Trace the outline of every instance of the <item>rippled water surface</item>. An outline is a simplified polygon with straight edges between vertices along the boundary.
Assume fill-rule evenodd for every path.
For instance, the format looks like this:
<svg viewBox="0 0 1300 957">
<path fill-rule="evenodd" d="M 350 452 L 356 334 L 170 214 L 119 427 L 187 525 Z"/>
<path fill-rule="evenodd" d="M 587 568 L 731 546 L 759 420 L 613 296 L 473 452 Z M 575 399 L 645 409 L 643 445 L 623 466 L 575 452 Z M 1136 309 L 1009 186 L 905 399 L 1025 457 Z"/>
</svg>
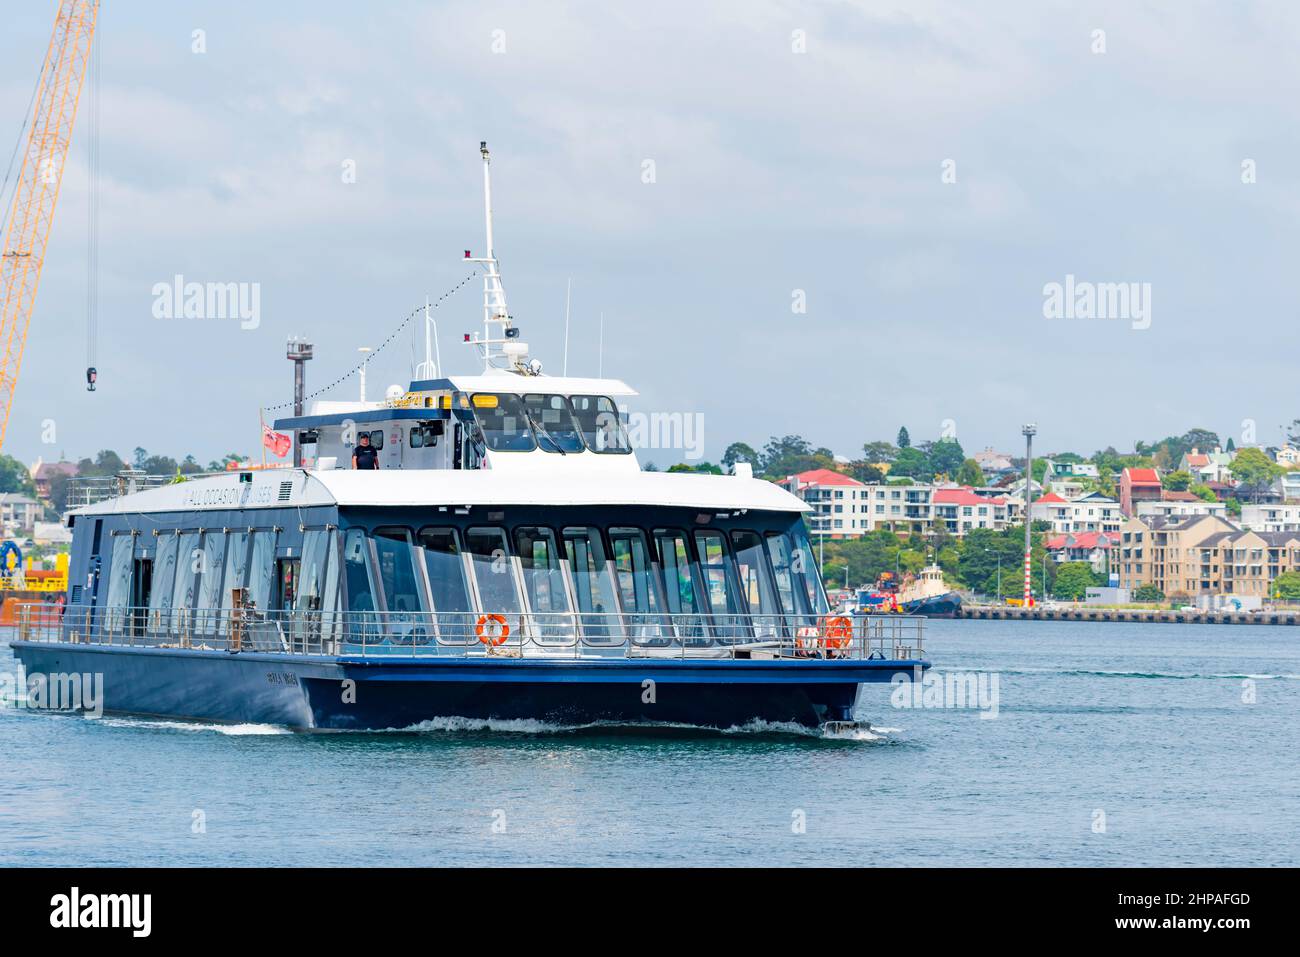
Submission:
<svg viewBox="0 0 1300 957">
<path fill-rule="evenodd" d="M 447 720 L 404 732 L 302 735 L 267 726 L 218 726 L 110 717 L 97 720 L 0 708 L 0 864 L 129 864 L 512 865 L 516 864 L 1271 865 L 1300 863 L 1300 630 L 1283 627 L 938 621 L 929 623 L 928 652 L 938 671 L 979 671 L 997 675 L 998 717 L 982 720 L 977 710 L 896 708 L 888 685 L 864 688 L 858 710 L 875 731 L 832 739 L 774 726 L 651 734 L 606 727 L 562 728 L 524 721 L 493 725 Z M 0 675 L 16 673 L 17 663 L 0 643 Z"/>
</svg>

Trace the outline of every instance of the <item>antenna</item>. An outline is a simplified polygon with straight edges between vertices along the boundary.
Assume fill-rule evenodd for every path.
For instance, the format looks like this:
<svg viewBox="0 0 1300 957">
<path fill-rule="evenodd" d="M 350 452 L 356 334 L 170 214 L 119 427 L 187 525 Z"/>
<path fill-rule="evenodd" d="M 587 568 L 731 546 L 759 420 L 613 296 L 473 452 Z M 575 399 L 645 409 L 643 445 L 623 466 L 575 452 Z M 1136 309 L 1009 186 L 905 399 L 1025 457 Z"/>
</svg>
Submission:
<svg viewBox="0 0 1300 957">
<path fill-rule="evenodd" d="M 570 312 L 571 290 L 571 276 L 567 282 L 566 295 L 565 326 L 563 375 L 567 377 L 567 364 L 569 344 Z"/>
<path fill-rule="evenodd" d="M 436 321 L 433 317 L 429 300 L 427 296 L 424 309 L 425 327 L 425 356 L 424 361 L 416 365 L 416 378 L 427 379 L 437 378 L 441 369 L 440 350 L 437 325 Z"/>
</svg>

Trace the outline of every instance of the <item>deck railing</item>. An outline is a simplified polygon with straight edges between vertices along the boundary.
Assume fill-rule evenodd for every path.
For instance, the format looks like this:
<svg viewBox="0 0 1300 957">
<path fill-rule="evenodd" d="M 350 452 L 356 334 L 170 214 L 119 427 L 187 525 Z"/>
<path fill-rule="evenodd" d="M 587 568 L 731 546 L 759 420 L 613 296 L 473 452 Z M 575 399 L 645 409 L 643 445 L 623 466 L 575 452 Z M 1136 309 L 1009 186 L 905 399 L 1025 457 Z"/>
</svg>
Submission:
<svg viewBox="0 0 1300 957">
<path fill-rule="evenodd" d="M 735 614 L 556 613 L 514 612 L 493 615 L 447 612 L 380 612 L 260 611 L 252 609 L 102 608 L 26 603 L 18 607 L 16 638 L 27 641 L 141 647 L 314 655 L 394 655 L 551 657 L 834 658 L 908 660 L 923 657 L 923 618 L 908 616 L 838 616 Z"/>
</svg>

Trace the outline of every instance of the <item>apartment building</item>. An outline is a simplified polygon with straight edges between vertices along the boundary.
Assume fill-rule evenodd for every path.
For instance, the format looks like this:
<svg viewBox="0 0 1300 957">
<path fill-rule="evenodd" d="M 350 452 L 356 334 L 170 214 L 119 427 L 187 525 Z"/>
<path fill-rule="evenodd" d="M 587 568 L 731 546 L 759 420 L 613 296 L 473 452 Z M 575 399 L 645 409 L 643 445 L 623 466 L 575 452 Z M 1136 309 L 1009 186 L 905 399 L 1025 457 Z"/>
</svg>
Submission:
<svg viewBox="0 0 1300 957">
<path fill-rule="evenodd" d="M 1146 584 L 1154 585 L 1166 594 L 1255 596 L 1267 599 L 1273 580 L 1284 571 L 1300 569 L 1300 532 L 1262 532 L 1239 527 L 1217 515 L 1181 515 L 1175 516 L 1132 517 L 1123 525 L 1119 549 L 1112 561 L 1112 572 L 1118 576 L 1120 586 L 1132 590 Z"/>
<path fill-rule="evenodd" d="M 1244 504 L 1242 508 L 1239 524 L 1248 529 L 1264 532 L 1300 532 L 1300 505 L 1256 504 Z"/>
<path fill-rule="evenodd" d="M 1064 535 L 1092 532 L 1119 532 L 1124 519 L 1119 502 L 1100 493 L 1089 493 L 1073 499 L 1066 498 L 1052 491 L 1033 501 L 1030 506 L 1031 518 L 1036 521 L 1047 521 L 1053 533 Z"/>
<path fill-rule="evenodd" d="M 986 497 L 967 487 L 939 487 L 933 491 L 933 521 L 935 529 L 942 527 L 950 534 L 961 536 L 973 528 L 1003 529 L 1007 523 L 1009 504 L 1006 499 L 999 497 Z"/>
<path fill-rule="evenodd" d="M 1059 563 L 1087 561 L 1095 572 L 1101 573 L 1109 570 L 1111 556 L 1119 544 L 1121 536 L 1119 532 L 1093 532 L 1062 534 L 1047 538 L 1044 544 L 1045 549 L 1054 562 Z"/>
<path fill-rule="evenodd" d="M 790 476 L 779 484 L 809 504 L 815 510 L 808 517 L 809 530 L 835 538 L 856 537 L 873 530 L 887 530 L 899 535 L 931 534 L 940 529 L 959 536 L 974 528 L 1002 529 L 1019 514 L 1016 504 L 988 489 L 913 483 L 864 484 L 844 474 L 826 469 L 818 469 Z"/>
<path fill-rule="evenodd" d="M 1161 501 L 1140 501 L 1135 505 L 1136 515 L 1141 518 L 1198 515 L 1214 515 L 1227 517 L 1227 503 L 1216 501 L 1205 501 L 1190 493 L 1166 491 Z"/>
<path fill-rule="evenodd" d="M 30 534 L 44 511 L 43 506 L 35 500 L 20 493 L 0 493 L 0 525 L 6 533 Z"/>
</svg>

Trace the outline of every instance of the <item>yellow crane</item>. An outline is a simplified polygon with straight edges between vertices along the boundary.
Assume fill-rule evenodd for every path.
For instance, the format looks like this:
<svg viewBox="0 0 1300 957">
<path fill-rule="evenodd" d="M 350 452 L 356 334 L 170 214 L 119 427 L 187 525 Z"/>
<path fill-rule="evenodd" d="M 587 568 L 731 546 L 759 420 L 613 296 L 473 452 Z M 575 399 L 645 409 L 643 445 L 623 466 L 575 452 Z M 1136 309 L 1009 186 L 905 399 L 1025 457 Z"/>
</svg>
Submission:
<svg viewBox="0 0 1300 957">
<path fill-rule="evenodd" d="M 16 183 L 0 255 L 0 431 L 0 449 L 5 438 L 51 226 L 57 202 L 97 20 L 100 0 L 60 0 L 53 33 L 37 87 L 19 178 Z"/>
</svg>

